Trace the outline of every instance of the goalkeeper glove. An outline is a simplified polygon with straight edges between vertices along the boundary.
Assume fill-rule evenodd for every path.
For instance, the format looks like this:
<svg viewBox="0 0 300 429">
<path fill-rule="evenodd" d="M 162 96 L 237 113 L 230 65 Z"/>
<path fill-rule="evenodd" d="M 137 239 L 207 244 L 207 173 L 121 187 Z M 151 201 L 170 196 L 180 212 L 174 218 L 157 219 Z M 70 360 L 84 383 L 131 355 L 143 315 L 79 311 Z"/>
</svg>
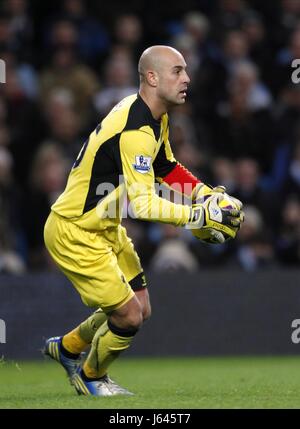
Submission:
<svg viewBox="0 0 300 429">
<path fill-rule="evenodd" d="M 222 243 L 225 241 L 224 235 L 231 238 L 234 238 L 239 227 L 244 218 L 244 214 L 241 210 L 243 204 L 238 200 L 236 200 L 237 209 L 222 209 L 218 204 L 224 199 L 224 195 L 220 193 L 212 194 L 203 204 L 194 204 L 192 205 L 190 218 L 186 228 L 191 229 L 208 229 L 214 241 Z"/>
<path fill-rule="evenodd" d="M 222 193 L 221 194 L 226 192 L 226 188 L 223 186 L 219 185 L 215 187 L 210 186 L 203 183 L 198 183 L 193 190 L 191 196 L 193 203 L 196 203 L 200 204 L 205 202 L 208 198 L 214 194 L 218 193 Z"/>
<path fill-rule="evenodd" d="M 199 183 L 193 190 L 192 194 L 192 198 L 193 204 L 201 204 L 205 202 L 208 198 L 215 194 L 224 194 L 224 196 L 228 196 L 234 202 L 237 207 L 241 210 L 243 206 L 242 202 L 236 198 L 226 193 L 226 187 L 222 185 L 218 185 L 214 187 L 207 185 L 203 183 Z"/>
</svg>

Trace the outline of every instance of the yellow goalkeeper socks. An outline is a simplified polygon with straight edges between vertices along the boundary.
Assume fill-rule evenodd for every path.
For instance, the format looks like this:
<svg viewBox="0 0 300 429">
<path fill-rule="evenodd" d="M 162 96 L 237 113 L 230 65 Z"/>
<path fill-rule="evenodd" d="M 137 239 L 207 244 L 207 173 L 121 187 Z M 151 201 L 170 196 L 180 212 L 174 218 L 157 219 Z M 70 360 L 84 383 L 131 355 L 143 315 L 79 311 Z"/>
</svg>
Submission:
<svg viewBox="0 0 300 429">
<path fill-rule="evenodd" d="M 80 354 L 88 345 L 81 337 L 79 333 L 79 329 L 78 327 L 73 330 L 64 336 L 63 335 L 62 341 L 62 345 L 63 347 L 66 351 L 76 355 L 76 354 Z"/>
<path fill-rule="evenodd" d="M 85 380 L 88 381 L 94 380 L 99 378 L 98 375 L 97 369 L 92 368 L 86 360 L 82 368 L 82 375 Z"/>
<path fill-rule="evenodd" d="M 137 330 L 126 330 L 117 327 L 108 321 L 108 331 L 102 336 L 97 333 L 93 341 L 91 350 L 83 366 L 83 373 L 89 378 L 100 378 L 107 374 L 108 368 L 114 360 L 118 357 L 120 353 L 127 349 L 130 345 L 137 331 Z"/>
<path fill-rule="evenodd" d="M 106 322 L 107 318 L 106 314 L 101 310 L 103 309 L 99 309 L 95 312 L 87 319 L 79 325 L 79 332 L 81 337 L 85 342 L 89 344 L 92 343 L 93 338 L 100 326 L 102 326 L 104 322 Z"/>
<path fill-rule="evenodd" d="M 84 373 L 87 377 L 93 379 L 98 378 L 97 372 L 98 364 L 98 356 L 97 352 L 98 344 L 100 337 L 102 337 L 106 334 L 108 330 L 108 326 L 107 322 L 104 322 L 98 329 L 96 333 L 93 338 L 92 343 L 91 349 L 85 362 L 84 363 L 83 367 Z"/>
<path fill-rule="evenodd" d="M 102 334 L 104 334 L 108 328 L 106 323 L 107 317 L 105 313 L 100 309 L 99 309 L 90 316 L 90 317 L 83 322 L 76 328 L 64 336 L 63 335 L 62 343 L 63 347 L 66 351 L 75 355 L 81 353 L 92 341 L 94 336 L 98 329 L 102 326 Z"/>
</svg>

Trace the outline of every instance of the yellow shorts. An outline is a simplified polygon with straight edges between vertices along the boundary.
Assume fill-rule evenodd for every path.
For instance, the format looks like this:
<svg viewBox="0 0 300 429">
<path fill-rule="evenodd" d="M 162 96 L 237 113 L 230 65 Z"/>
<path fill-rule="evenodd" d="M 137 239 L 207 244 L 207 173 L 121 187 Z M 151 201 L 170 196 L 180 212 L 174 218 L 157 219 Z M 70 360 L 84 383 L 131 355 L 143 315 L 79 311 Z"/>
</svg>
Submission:
<svg viewBox="0 0 300 429">
<path fill-rule="evenodd" d="M 51 211 L 45 225 L 44 236 L 46 246 L 51 256 L 62 271 L 73 284 L 79 293 L 83 302 L 90 307 L 100 307 L 107 313 L 122 306 L 134 296 L 134 291 L 146 287 L 146 282 L 139 258 L 131 241 L 127 236 L 125 228 L 120 225 L 103 231 L 92 232 L 82 229 L 70 221 Z"/>
</svg>

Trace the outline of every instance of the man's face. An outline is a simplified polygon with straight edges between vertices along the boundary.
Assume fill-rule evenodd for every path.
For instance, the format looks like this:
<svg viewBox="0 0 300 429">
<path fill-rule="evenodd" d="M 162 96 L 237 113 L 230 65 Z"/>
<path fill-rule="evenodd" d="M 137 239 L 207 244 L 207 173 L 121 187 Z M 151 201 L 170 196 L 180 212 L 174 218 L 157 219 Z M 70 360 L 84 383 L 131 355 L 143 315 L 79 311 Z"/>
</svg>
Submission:
<svg viewBox="0 0 300 429">
<path fill-rule="evenodd" d="M 179 105 L 185 103 L 186 93 L 190 79 L 186 71 L 186 64 L 183 58 L 180 54 L 173 53 L 169 54 L 169 52 L 161 62 L 161 63 L 157 71 L 157 95 L 165 102 L 170 106 L 175 105 Z"/>
</svg>

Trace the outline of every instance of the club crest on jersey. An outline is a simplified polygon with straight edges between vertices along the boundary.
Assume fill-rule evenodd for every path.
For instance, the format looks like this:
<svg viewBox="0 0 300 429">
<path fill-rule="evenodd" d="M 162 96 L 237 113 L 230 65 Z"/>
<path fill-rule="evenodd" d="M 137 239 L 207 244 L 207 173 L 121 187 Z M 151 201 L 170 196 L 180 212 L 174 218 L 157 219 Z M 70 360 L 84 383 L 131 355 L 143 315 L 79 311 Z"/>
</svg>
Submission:
<svg viewBox="0 0 300 429">
<path fill-rule="evenodd" d="M 135 159 L 136 163 L 132 165 L 135 169 L 137 171 L 143 174 L 144 174 L 150 171 L 151 163 L 151 157 L 147 157 L 142 155 L 137 155 L 139 156 L 135 156 Z"/>
</svg>

